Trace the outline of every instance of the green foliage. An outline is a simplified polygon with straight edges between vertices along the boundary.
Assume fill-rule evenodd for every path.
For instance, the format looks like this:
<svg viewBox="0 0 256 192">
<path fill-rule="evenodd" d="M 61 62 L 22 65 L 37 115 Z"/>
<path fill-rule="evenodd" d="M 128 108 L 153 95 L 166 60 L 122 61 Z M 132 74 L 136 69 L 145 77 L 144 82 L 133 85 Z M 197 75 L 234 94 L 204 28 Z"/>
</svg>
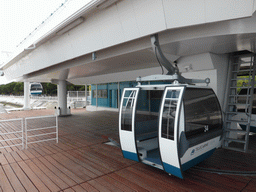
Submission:
<svg viewBox="0 0 256 192">
<path fill-rule="evenodd" d="M 239 93 L 242 87 L 245 87 L 248 86 L 249 80 L 245 78 L 249 78 L 249 76 L 239 76 L 237 82 L 237 87 L 241 87 L 241 88 L 238 88 L 237 91 Z M 256 82 L 256 78 L 255 76 L 255 80 Z M 242 80 L 239 80 L 240 79 Z"/>
<path fill-rule="evenodd" d="M 77 85 L 67 85 L 67 91 L 84 91 L 85 90 L 85 86 Z"/>
<path fill-rule="evenodd" d="M 23 82 L 13 82 L 5 85 L 1 85 L 0 88 L 0 94 L 7 95 L 23 95 L 23 89 L 24 85 Z"/>
<path fill-rule="evenodd" d="M 57 86 L 56 84 L 48 83 L 42 83 L 43 89 L 43 93 L 41 94 L 52 96 L 56 96 L 57 94 Z"/>
<path fill-rule="evenodd" d="M 3 95 L 23 95 L 24 93 L 24 83 L 22 82 L 14 82 L 4 85 L 0 85 L 0 94 Z M 57 94 L 57 86 L 56 84 L 48 83 L 42 83 L 43 88 L 43 92 L 42 94 L 50 96 L 56 96 Z M 67 91 L 83 91 L 85 90 L 85 86 L 75 85 L 68 85 L 67 87 Z M 89 89 L 89 86 L 88 87 Z"/>
</svg>

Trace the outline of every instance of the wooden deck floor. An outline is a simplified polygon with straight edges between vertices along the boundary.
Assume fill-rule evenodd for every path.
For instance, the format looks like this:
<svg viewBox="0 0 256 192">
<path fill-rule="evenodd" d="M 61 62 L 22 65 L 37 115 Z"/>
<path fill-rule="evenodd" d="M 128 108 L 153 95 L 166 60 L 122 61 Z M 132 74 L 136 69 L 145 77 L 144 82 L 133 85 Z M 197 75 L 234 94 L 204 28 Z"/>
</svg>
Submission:
<svg viewBox="0 0 256 192">
<path fill-rule="evenodd" d="M 19 147 L 13 147 L 5 150 L 1 150 L 0 159 L 0 192 L 23 191 L 105 191 L 193 191 L 256 191 L 256 177 L 252 176 L 221 175 L 217 174 L 204 172 L 196 169 L 191 169 L 185 172 L 185 178 L 184 180 L 171 176 L 160 170 L 143 164 L 124 159 L 119 148 L 105 144 L 108 140 L 105 138 L 110 137 L 118 141 L 118 114 L 114 112 L 88 112 L 84 110 L 73 110 L 73 116 L 59 118 L 59 143 L 50 142 L 35 144 L 31 144 L 28 149 L 20 150 Z M 256 171 L 256 153 L 251 153 L 247 154 L 220 149 L 216 151 L 214 155 L 199 165 L 201 167 L 219 169 L 249 171 Z M 40 110 L 32 111 L 14 112 L 10 114 L 0 114 L 0 119 L 11 119 L 21 117 L 28 117 L 32 116 L 53 114 L 52 110 Z M 251 149 L 256 151 L 254 147 L 256 142 L 256 138 L 252 138 Z"/>
</svg>

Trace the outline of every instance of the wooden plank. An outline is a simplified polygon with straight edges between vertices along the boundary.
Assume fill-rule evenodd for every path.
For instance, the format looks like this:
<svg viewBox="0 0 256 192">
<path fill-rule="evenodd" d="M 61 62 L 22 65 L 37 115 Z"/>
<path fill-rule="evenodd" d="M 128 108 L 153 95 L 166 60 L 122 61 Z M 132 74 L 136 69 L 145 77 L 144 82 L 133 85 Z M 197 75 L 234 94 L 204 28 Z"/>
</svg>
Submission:
<svg viewBox="0 0 256 192">
<path fill-rule="evenodd" d="M 24 162 L 30 167 L 30 168 L 37 176 L 37 177 L 41 179 L 44 184 L 51 190 L 49 191 L 58 191 L 61 189 L 45 174 L 44 173 L 44 172 L 39 169 L 31 160 L 28 160 Z"/>
<path fill-rule="evenodd" d="M 44 153 L 48 155 L 53 154 L 53 152 L 47 149 L 45 144 L 44 146 L 43 144 L 43 146 L 37 148 L 43 151 Z"/>
<path fill-rule="evenodd" d="M 39 157 L 41 158 L 38 158 L 46 167 L 54 173 L 66 183 L 70 186 L 73 186 L 77 184 L 73 178 L 71 174 L 70 176 L 67 172 L 66 174 L 64 169 L 63 171 L 60 166 L 55 167 L 55 165 L 46 160 L 44 157 Z"/>
<path fill-rule="evenodd" d="M 4 170 L 3 169 L 1 165 L 0 167 L 0 185 L 3 191 L 10 192 L 14 192 L 14 190 L 11 185 L 8 179 L 5 174 Z"/>
<path fill-rule="evenodd" d="M 48 178 L 58 186 L 60 187 L 58 188 L 64 189 L 69 187 L 69 185 L 62 180 L 63 179 L 58 176 L 58 172 L 54 172 L 54 170 L 50 169 L 43 164 L 42 162 L 37 159 L 32 159 L 32 162 L 46 175 L 47 175 Z M 60 176 L 62 176 L 61 174 Z M 74 181 L 73 183 L 75 183 Z"/>
<path fill-rule="evenodd" d="M 256 179 L 251 179 L 251 180 L 247 185 L 242 191 L 243 192 L 255 192 L 256 186 Z"/>
<path fill-rule="evenodd" d="M 119 162 L 120 162 L 126 166 L 134 164 L 138 163 L 137 162 L 129 160 L 125 158 L 124 159 L 121 151 L 118 147 L 117 149 L 117 147 L 104 144 L 99 144 L 101 145 L 96 145 L 91 147 L 91 148 L 99 153 L 103 154 L 107 156 L 110 156 L 110 158 L 111 158 Z M 111 156 L 110 155 L 111 153 Z"/>
<path fill-rule="evenodd" d="M 33 156 L 38 158 L 38 157 L 42 156 L 36 151 L 35 150 L 34 148 L 30 148 L 26 150 L 29 151 Z"/>
<path fill-rule="evenodd" d="M 42 156 L 49 155 L 43 151 L 43 150 L 38 147 L 36 147 L 32 149 L 34 150 L 39 154 Z"/>
<path fill-rule="evenodd" d="M 240 177 L 236 176 L 226 175 L 220 175 L 194 170 L 189 173 L 199 176 L 203 181 L 203 179 L 211 181 L 211 182 L 208 183 L 209 186 L 212 186 L 220 188 L 221 190 L 225 190 L 240 191 L 244 188 L 249 181 L 249 178 L 248 181 L 244 181 L 246 180 L 241 181 Z M 235 185 L 233 184 L 236 183 Z"/>
<path fill-rule="evenodd" d="M 91 154 L 90 155 L 90 151 L 88 150 L 83 150 L 85 151 L 80 150 L 76 150 L 75 152 L 80 155 L 84 158 L 94 163 L 95 164 L 100 166 L 104 168 L 102 171 L 104 170 L 108 170 L 107 174 L 108 173 L 113 171 L 116 169 L 111 168 L 113 167 L 102 161 L 102 160 Z M 70 152 L 68 151 L 67 151 L 68 153 Z"/>
<path fill-rule="evenodd" d="M 9 163 L 8 162 L 6 158 L 3 154 L 2 152 L 0 155 L 0 165 L 4 165 Z"/>
<path fill-rule="evenodd" d="M 94 161 L 89 160 L 82 155 L 82 154 L 76 151 L 67 151 L 66 153 L 67 155 L 75 157 L 77 159 L 78 159 L 83 162 L 87 165 L 93 168 L 94 169 L 96 169 L 103 173 L 105 173 L 105 174 L 110 172 L 110 170 L 104 167 L 105 166 L 101 164 L 103 163 L 97 163 Z"/>
<path fill-rule="evenodd" d="M 64 151 L 73 149 L 73 148 L 70 144 L 64 143 L 63 144 L 60 140 L 59 142 L 56 146 L 62 150 L 64 150 Z"/>
<path fill-rule="evenodd" d="M 72 187 L 73 190 L 77 192 L 87 192 L 87 190 L 86 190 L 82 187 L 79 185 L 75 185 L 77 186 Z"/>
<path fill-rule="evenodd" d="M 86 191 L 91 192 L 100 192 L 88 183 L 86 182 L 79 185 L 84 188 Z"/>
<path fill-rule="evenodd" d="M 23 151 L 28 158 L 31 159 L 36 157 L 30 152 L 30 151 L 26 149 L 27 150 L 23 150 Z"/>
<path fill-rule="evenodd" d="M 69 189 L 66 189 L 62 192 L 75 192 L 72 188 L 68 188 Z"/>
<path fill-rule="evenodd" d="M 100 161 L 100 165 L 101 163 L 105 166 L 112 171 L 118 170 L 124 168 L 125 166 L 126 165 L 121 165 L 116 161 L 102 154 L 98 153 L 97 152 L 93 150 L 88 150 L 80 149 L 77 151 L 83 152 L 83 155 L 88 156 L 89 159 L 95 159 L 92 161 L 98 160 L 96 161 Z"/>
<path fill-rule="evenodd" d="M 111 177 L 110 177 L 106 175 L 106 176 L 101 177 L 101 179 L 103 179 L 107 182 L 113 186 L 114 186 L 120 189 L 125 192 L 131 192 L 135 190 L 133 190 L 128 186 L 124 185 L 123 183 L 119 182 Z"/>
<path fill-rule="evenodd" d="M 12 157 L 10 153 L 4 153 L 4 155 L 10 165 L 10 163 L 15 163 L 15 159 Z"/>
<path fill-rule="evenodd" d="M 180 179 L 174 176 L 169 176 L 168 173 L 150 166 L 140 163 L 133 166 L 131 167 L 138 170 L 139 170 L 144 173 L 145 176 L 150 176 L 154 178 L 155 180 L 161 184 L 164 183 L 164 185 L 168 185 L 177 186 L 175 187 L 180 188 L 181 191 L 189 189 L 196 191 L 202 191 L 203 189 L 203 188 L 193 181 L 192 181 L 187 177 L 185 172 L 185 179 Z"/>
<path fill-rule="evenodd" d="M 66 158 L 68 158 L 84 167 L 92 172 L 98 176 L 102 176 L 104 173 L 100 171 L 99 170 L 95 165 L 93 166 L 92 166 L 86 162 L 85 163 L 84 159 L 74 153 L 73 154 L 75 155 L 70 155 L 67 153 L 62 153 L 63 156 L 64 154 Z"/>
<path fill-rule="evenodd" d="M 112 180 L 106 180 L 102 177 L 95 179 L 96 182 L 101 183 L 99 184 L 107 188 L 111 191 L 120 192 L 124 191 L 122 190 L 118 187 L 112 184 L 115 182 L 108 182 Z"/>
<path fill-rule="evenodd" d="M 28 166 L 23 160 L 22 162 L 18 162 L 19 166 L 21 167 L 24 172 L 33 183 L 39 191 L 47 191 L 51 192 L 50 191 L 47 187 L 37 176 Z"/>
<path fill-rule="evenodd" d="M 12 186 L 15 191 L 22 191 L 20 192 L 24 191 L 24 192 L 26 191 L 15 174 L 10 166 L 11 165 L 4 165 L 3 168 L 4 171 L 6 176 L 7 176 Z"/>
<path fill-rule="evenodd" d="M 76 175 L 84 180 L 84 181 L 89 180 L 89 179 L 98 177 L 99 176 L 89 170 L 81 166 L 81 165 L 76 163 L 70 159 L 63 155 L 59 153 L 52 155 L 50 156 L 53 158 L 68 169 L 74 173 L 76 173 Z"/>
<path fill-rule="evenodd" d="M 17 163 L 13 163 L 11 164 L 10 164 L 13 170 L 17 176 L 18 178 L 21 182 L 24 187 L 27 191 L 32 191 L 30 192 L 38 191 L 37 189 L 30 180 L 19 166 Z"/>
<path fill-rule="evenodd" d="M 94 180 L 90 180 L 92 181 L 88 181 L 88 183 L 98 190 L 101 191 L 107 192 L 111 192 L 111 190 L 107 187 L 98 182 Z"/>
<path fill-rule="evenodd" d="M 18 162 L 23 160 L 21 158 L 16 151 L 14 151 L 10 153 L 17 163 Z"/>
<path fill-rule="evenodd" d="M 149 191 L 139 185 L 129 180 L 127 180 L 125 175 L 121 175 L 116 173 L 112 173 L 107 176 L 109 176 L 123 184 L 130 187 L 131 188 L 136 191 L 144 192 L 148 192 Z"/>
<path fill-rule="evenodd" d="M 29 158 L 24 152 L 24 150 L 18 150 L 20 151 L 16 151 L 18 155 L 22 158 L 23 161 L 26 160 L 30 159 Z"/>
<path fill-rule="evenodd" d="M 79 184 L 80 183 L 84 182 L 84 179 L 86 178 L 80 178 L 77 174 L 79 173 L 76 173 L 76 174 L 64 166 L 60 163 L 50 156 L 45 156 L 45 159 L 48 161 L 64 173 L 70 177 L 76 182 Z M 86 177 L 87 180 L 90 177 Z"/>
<path fill-rule="evenodd" d="M 170 186 L 169 188 L 163 185 L 159 185 L 158 182 L 155 181 L 154 178 L 147 177 L 144 175 L 142 175 L 146 177 L 146 180 L 144 177 L 141 177 L 142 174 L 137 172 L 134 172 L 129 169 L 124 169 L 117 172 L 117 173 L 121 175 L 125 175 L 125 178 L 130 181 L 136 183 L 138 185 L 139 185 L 147 190 L 152 191 L 179 191 L 181 190 L 174 187 Z"/>
<path fill-rule="evenodd" d="M 202 177 L 196 174 L 195 173 L 194 169 L 191 173 L 189 169 L 187 172 L 186 178 L 188 178 L 193 182 L 200 187 L 202 191 L 225 191 L 225 189 L 224 189 L 217 185 L 220 185 L 216 183 L 214 183 L 210 180 Z"/>
<path fill-rule="evenodd" d="M 58 153 L 60 151 L 61 151 L 63 150 L 59 150 L 59 151 L 55 149 L 54 146 L 56 145 L 46 145 L 43 147 L 51 152 L 51 154 Z"/>
</svg>

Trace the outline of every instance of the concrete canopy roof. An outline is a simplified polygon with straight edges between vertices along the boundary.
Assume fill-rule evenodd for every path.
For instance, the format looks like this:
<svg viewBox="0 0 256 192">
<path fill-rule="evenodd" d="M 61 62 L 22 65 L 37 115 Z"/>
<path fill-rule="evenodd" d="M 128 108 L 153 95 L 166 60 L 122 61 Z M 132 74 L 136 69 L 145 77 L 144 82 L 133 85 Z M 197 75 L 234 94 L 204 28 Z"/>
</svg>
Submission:
<svg viewBox="0 0 256 192">
<path fill-rule="evenodd" d="M 208 52 L 219 54 L 223 54 L 238 51 L 247 50 L 255 53 L 256 22 L 253 5 L 254 0 L 238 4 L 231 0 L 223 2 L 221 6 L 228 6 L 227 2 L 232 2 L 233 9 L 225 8 L 227 13 L 221 18 L 214 16 L 212 9 L 220 10 L 220 5 L 215 4 L 209 5 L 209 9 L 197 7 L 187 7 L 183 8 L 190 11 L 194 17 L 192 22 L 186 14 L 187 19 L 180 20 L 179 25 L 169 18 L 174 16 L 169 14 L 169 10 L 173 3 L 165 0 L 161 3 L 154 1 L 129 1 L 125 0 L 121 1 L 110 1 L 98 0 L 86 5 L 79 9 L 60 24 L 55 26 L 47 35 L 39 37 L 33 41 L 38 43 L 25 42 L 24 46 L 32 49 L 25 49 L 22 46 L 19 53 L 2 67 L 5 73 L 10 79 L 35 81 L 48 82 L 57 79 L 64 79 L 75 84 L 95 83 L 131 80 L 135 78 L 131 75 L 128 79 L 125 77 L 128 73 L 123 72 L 137 71 L 136 75 L 150 68 L 156 68 L 160 74 L 161 71 L 151 47 L 150 36 L 158 32 L 161 46 L 167 57 L 176 57 L 176 58 Z M 81 24 L 60 35 L 56 34 L 62 29 L 68 26 L 79 18 L 84 18 Z M 197 11 L 205 15 L 204 21 L 200 20 L 199 15 L 194 16 Z M 113 76 L 113 74 L 119 74 L 120 78 L 110 78 L 106 81 L 106 75 Z M 109 6 L 102 8 L 98 6 L 109 1 Z M 244 8 L 251 8 L 250 11 L 243 12 Z M 91 58 L 94 52 L 96 55 L 96 59 Z M 202 0 L 205 4 L 210 2 Z M 181 6 L 177 4 L 174 6 Z"/>
</svg>

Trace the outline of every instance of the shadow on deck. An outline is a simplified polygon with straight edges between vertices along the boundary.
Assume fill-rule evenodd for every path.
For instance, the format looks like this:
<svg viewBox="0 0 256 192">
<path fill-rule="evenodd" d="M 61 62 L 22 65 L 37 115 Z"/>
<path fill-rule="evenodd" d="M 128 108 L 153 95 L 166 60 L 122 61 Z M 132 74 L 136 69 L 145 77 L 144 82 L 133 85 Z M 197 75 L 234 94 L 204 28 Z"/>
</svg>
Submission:
<svg viewBox="0 0 256 192">
<path fill-rule="evenodd" d="M 59 143 L 50 142 L 34 144 L 31 144 L 28 149 L 21 150 L 17 147 L 8 148 L 0 153 L 0 191 L 8 192 L 13 191 L 117 191 L 255 191 L 256 187 L 256 176 L 225 175 L 205 172 L 196 169 L 191 169 L 185 172 L 185 180 L 170 176 L 165 172 L 143 164 L 124 159 L 119 148 L 105 144 L 109 137 L 119 142 L 118 133 L 118 113 L 102 111 L 103 112 L 88 112 L 84 110 L 72 110 L 73 115 L 68 117 L 59 118 Z M 218 149 L 213 156 L 198 165 L 200 167 L 226 170 L 247 171 L 256 171 L 256 153 L 250 153 L 246 154 L 222 149 Z M 1 115 L 0 119 L 13 118 L 53 114 L 52 110 L 39 110 L 33 111 L 14 112 L 10 114 Z M 255 152 L 256 150 L 256 138 L 252 137 L 250 145 L 250 149 Z"/>
</svg>

